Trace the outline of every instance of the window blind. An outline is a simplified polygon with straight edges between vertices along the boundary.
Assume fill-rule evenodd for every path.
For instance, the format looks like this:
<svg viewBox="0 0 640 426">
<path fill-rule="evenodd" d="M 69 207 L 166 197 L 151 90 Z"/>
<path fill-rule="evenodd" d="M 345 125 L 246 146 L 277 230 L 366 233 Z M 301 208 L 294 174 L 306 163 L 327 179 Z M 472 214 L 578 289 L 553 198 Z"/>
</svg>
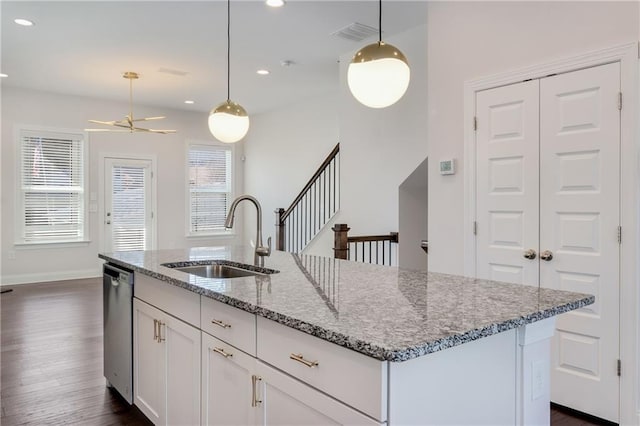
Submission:
<svg viewBox="0 0 640 426">
<path fill-rule="evenodd" d="M 145 167 L 135 166 L 114 165 L 112 169 L 112 215 L 111 219 L 112 239 L 112 251 L 146 250 L 147 226 L 148 211 L 145 190 L 145 182 L 147 170 Z"/>
<path fill-rule="evenodd" d="M 224 147 L 200 145 L 190 145 L 188 157 L 189 179 L 189 210 L 190 234 L 203 234 L 219 232 L 224 230 L 224 224 L 232 190 L 231 165 L 231 150 Z"/>
<path fill-rule="evenodd" d="M 22 221 L 22 239 L 24 243 L 81 241 L 85 239 L 85 215 L 84 188 L 85 184 L 84 171 L 84 141 L 81 134 L 60 134 L 52 132 L 39 132 L 23 130 L 20 134 L 21 169 L 21 190 L 20 217 Z"/>
</svg>

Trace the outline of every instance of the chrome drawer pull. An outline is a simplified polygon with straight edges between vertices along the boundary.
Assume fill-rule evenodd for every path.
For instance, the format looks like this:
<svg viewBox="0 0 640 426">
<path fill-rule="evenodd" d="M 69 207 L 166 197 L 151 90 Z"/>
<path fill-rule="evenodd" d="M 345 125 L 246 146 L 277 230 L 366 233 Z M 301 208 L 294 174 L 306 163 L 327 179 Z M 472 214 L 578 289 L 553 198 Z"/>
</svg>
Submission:
<svg viewBox="0 0 640 426">
<path fill-rule="evenodd" d="M 313 361 L 305 360 L 302 354 L 292 354 L 294 353 L 290 354 L 290 359 L 297 361 L 301 363 L 310 368 L 313 368 L 318 366 L 319 365 L 318 361 Z"/>
<path fill-rule="evenodd" d="M 219 326 L 225 329 L 227 328 L 231 328 L 231 325 L 223 322 L 219 320 L 213 319 L 212 318 L 211 323 Z"/>
<path fill-rule="evenodd" d="M 233 355 L 234 354 L 225 352 L 225 350 L 221 348 L 214 347 L 213 350 L 215 352 L 225 357 L 226 358 L 232 357 Z"/>
</svg>

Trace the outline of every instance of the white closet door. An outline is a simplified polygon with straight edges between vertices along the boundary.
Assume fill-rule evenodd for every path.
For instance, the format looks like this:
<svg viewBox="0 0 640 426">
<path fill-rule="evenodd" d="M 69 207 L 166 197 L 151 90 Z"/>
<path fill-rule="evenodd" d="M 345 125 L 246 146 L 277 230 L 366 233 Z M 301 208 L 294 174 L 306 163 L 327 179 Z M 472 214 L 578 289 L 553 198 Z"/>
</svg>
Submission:
<svg viewBox="0 0 640 426">
<path fill-rule="evenodd" d="M 538 174 L 539 166 L 539 82 L 535 80 L 480 92 L 476 97 L 478 127 L 476 139 L 477 165 L 477 237 L 476 241 L 477 265 L 476 277 L 538 286 L 538 270 L 537 259 L 524 258 L 525 251 L 532 249 L 537 252 L 539 236 L 538 196 L 539 192 Z"/>
<path fill-rule="evenodd" d="M 540 174 L 540 251 L 549 250 L 554 258 L 540 261 L 541 286 L 596 295 L 595 304 L 559 317 L 552 352 L 552 401 L 618 423 L 619 380 L 617 373 L 617 360 L 619 356 L 619 246 L 617 238 L 620 198 L 620 114 L 617 103 L 620 86 L 620 70 L 618 62 L 606 65 L 541 79 L 540 159 L 542 167 Z"/>
</svg>

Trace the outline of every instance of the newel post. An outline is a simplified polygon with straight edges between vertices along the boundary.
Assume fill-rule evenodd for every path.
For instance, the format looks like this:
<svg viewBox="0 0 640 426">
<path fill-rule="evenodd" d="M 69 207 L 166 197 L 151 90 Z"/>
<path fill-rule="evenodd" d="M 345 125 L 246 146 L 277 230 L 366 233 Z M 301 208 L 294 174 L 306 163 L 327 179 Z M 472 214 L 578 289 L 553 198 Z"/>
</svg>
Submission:
<svg viewBox="0 0 640 426">
<path fill-rule="evenodd" d="M 348 259 L 348 232 L 350 229 L 347 224 L 335 224 L 332 229 L 334 232 L 334 258 L 341 259 Z"/>
<path fill-rule="evenodd" d="M 275 237 L 276 241 L 275 245 L 275 249 L 281 251 L 285 251 L 285 227 L 283 222 L 281 218 L 284 213 L 284 208 L 279 208 L 275 210 L 276 219 L 275 223 L 276 229 Z"/>
</svg>

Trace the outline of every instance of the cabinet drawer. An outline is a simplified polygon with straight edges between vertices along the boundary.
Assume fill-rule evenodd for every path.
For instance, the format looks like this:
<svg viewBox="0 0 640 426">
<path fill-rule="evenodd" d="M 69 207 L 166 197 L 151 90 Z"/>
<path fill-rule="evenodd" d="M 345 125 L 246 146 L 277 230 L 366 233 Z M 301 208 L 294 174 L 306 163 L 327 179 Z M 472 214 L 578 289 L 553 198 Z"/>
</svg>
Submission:
<svg viewBox="0 0 640 426">
<path fill-rule="evenodd" d="M 190 291 L 148 276 L 136 272 L 134 282 L 134 293 L 135 297 L 148 303 L 200 329 L 200 295 Z"/>
<path fill-rule="evenodd" d="M 201 302 L 201 329 L 211 335 L 234 346 L 247 353 L 256 356 L 256 316 L 252 314 L 206 297 L 202 297 Z"/>
<path fill-rule="evenodd" d="M 257 317 L 257 357 L 318 389 L 382 422 L 387 421 L 387 362 L 377 360 L 266 319 L 262 317 Z M 312 367 L 291 358 L 296 355 L 301 356 L 303 360 L 318 363 Z"/>
</svg>

